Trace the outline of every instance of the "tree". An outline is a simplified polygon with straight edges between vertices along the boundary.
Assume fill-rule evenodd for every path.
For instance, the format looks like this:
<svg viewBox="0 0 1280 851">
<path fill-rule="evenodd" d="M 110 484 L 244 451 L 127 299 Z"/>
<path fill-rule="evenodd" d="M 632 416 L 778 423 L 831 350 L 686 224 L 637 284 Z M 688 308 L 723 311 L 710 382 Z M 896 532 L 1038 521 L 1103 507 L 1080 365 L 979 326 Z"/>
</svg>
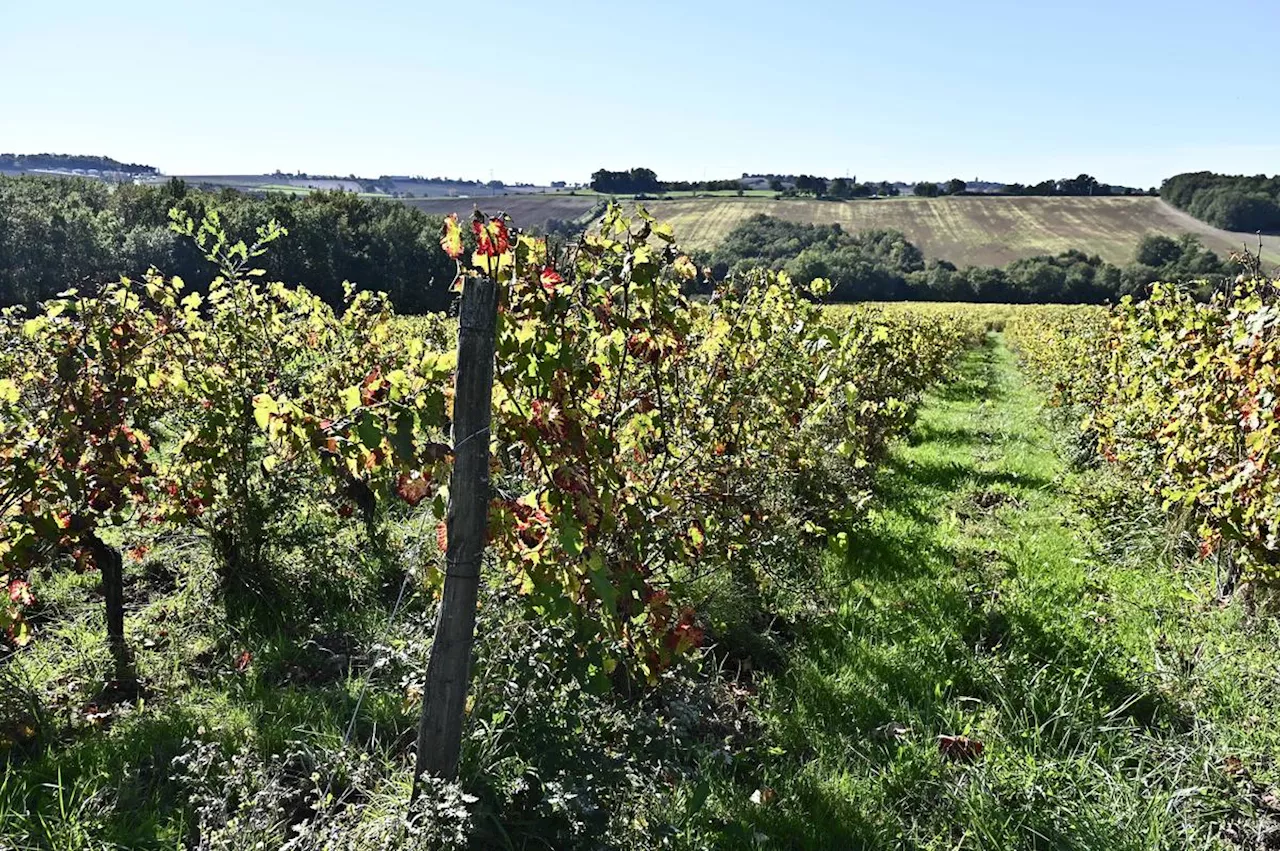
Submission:
<svg viewBox="0 0 1280 851">
<path fill-rule="evenodd" d="M 967 188 L 967 184 L 965 180 L 954 178 L 947 183 L 943 194 L 952 195 L 958 195 L 964 193 Z"/>
<path fill-rule="evenodd" d="M 662 191 L 663 186 L 658 180 L 655 172 L 647 168 L 637 167 L 627 171 L 614 172 L 602 169 L 592 173 L 591 188 L 598 192 L 609 194 L 633 194 Z"/>
<path fill-rule="evenodd" d="M 926 182 L 916 183 L 913 191 L 916 196 L 921 197 L 937 197 L 940 193 L 940 188 L 936 183 Z"/>
<path fill-rule="evenodd" d="M 798 192 L 804 192 L 811 193 L 817 197 L 821 197 L 827 193 L 827 188 L 828 184 L 825 178 L 809 175 L 799 175 L 795 180 L 795 187 Z"/>
<path fill-rule="evenodd" d="M 1072 196 L 1084 196 L 1110 194 L 1110 187 L 1101 185 L 1094 177 L 1086 174 L 1081 174 L 1073 179 L 1066 179 L 1057 181 L 1056 194 Z"/>
<path fill-rule="evenodd" d="M 1182 249 L 1178 242 L 1172 238 L 1164 235 L 1149 234 L 1141 238 L 1135 257 L 1137 263 L 1157 267 L 1176 262 L 1182 257 Z"/>
<path fill-rule="evenodd" d="M 153 266 L 180 277 L 198 291 L 208 288 L 215 271 L 187 240 L 176 240 L 169 228 L 169 211 L 175 207 L 198 222 L 212 208 L 220 211 L 233 239 L 250 238 L 259 222 L 274 218 L 291 232 L 263 261 L 268 276 L 288 284 L 308 284 L 333 308 L 344 306 L 344 280 L 370 290 L 388 292 L 401 312 L 421 312 L 446 307 L 451 298 L 447 288 L 453 278 L 450 266 L 434 242 L 441 220 L 406 204 L 361 198 L 349 192 L 316 192 L 302 197 L 276 193 L 261 197 L 229 190 L 214 193 L 198 190 L 175 178 L 156 186 L 120 185 L 112 191 L 98 181 L 63 178 L 25 177 L 0 179 L 0 305 L 34 304 L 73 286 L 87 292 L 122 275 L 137 279 Z"/>
</svg>

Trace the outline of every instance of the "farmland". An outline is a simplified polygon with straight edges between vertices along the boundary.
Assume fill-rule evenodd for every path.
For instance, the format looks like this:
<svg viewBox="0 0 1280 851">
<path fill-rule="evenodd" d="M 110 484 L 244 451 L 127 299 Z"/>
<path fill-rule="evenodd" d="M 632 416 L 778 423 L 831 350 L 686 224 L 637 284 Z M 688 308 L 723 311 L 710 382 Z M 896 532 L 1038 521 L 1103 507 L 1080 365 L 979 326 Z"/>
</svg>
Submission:
<svg viewBox="0 0 1280 851">
<path fill-rule="evenodd" d="M 801 222 L 836 223 L 851 231 L 879 228 L 899 229 L 930 258 L 945 259 L 957 265 L 1001 266 L 1020 258 L 1075 249 L 1100 254 L 1105 261 L 1119 264 L 1130 261 L 1140 238 L 1151 233 L 1175 236 L 1186 232 L 1200 236 L 1207 247 L 1225 256 L 1247 244 L 1256 250 L 1257 236 L 1228 233 L 1203 224 L 1151 197 L 1087 198 L 1083 197 L 981 197 L 930 198 L 905 198 L 847 202 L 792 199 L 783 200 L 729 199 L 714 201 L 699 199 L 647 202 L 657 216 L 672 223 L 690 248 L 712 248 L 728 231 L 752 215 L 763 214 Z M 1266 237 L 1267 250 L 1280 253 L 1280 237 Z"/>
<path fill-rule="evenodd" d="M 1251 234 L 1235 234 L 1212 227 L 1152 197 L 992 197 L 904 198 L 846 201 L 721 196 L 642 201 L 660 219 L 671 223 L 687 249 L 711 249 L 736 226 L 754 215 L 763 214 L 798 222 L 827 224 L 838 223 L 848 231 L 887 228 L 900 230 L 930 258 L 945 259 L 959 266 L 1001 266 L 1018 259 L 1076 249 L 1100 255 L 1107 262 L 1122 264 L 1131 261 L 1140 238 L 1149 234 L 1198 236 L 1207 247 L 1225 257 L 1246 245 L 1256 251 L 1259 237 Z M 478 205 L 483 209 L 505 209 L 518 221 L 537 225 L 551 218 L 571 220 L 590 211 L 602 198 L 589 193 L 411 200 L 406 202 L 431 214 L 468 213 Z M 1264 252 L 1280 257 L 1280 236 L 1263 236 Z"/>
<path fill-rule="evenodd" d="M 478 208 L 487 212 L 505 211 L 515 220 L 531 226 L 541 227 L 550 219 L 573 220 L 578 219 L 597 207 L 606 199 L 593 193 L 575 194 L 556 193 L 552 194 L 481 195 L 466 198 L 408 199 L 403 202 L 428 214 L 444 216 L 453 212 L 465 218 Z"/>
<path fill-rule="evenodd" d="M 747 190 L 740 196 L 734 192 L 673 192 L 642 202 L 659 218 L 674 225 L 687 250 L 713 250 L 731 230 L 754 215 L 762 214 L 800 223 L 837 224 L 849 232 L 888 228 L 900 231 L 930 259 L 947 260 L 958 266 L 1004 266 L 1014 260 L 1075 250 L 1100 255 L 1104 261 L 1119 265 L 1132 261 L 1138 242 L 1146 235 L 1195 235 L 1210 250 L 1224 257 L 1245 248 L 1280 257 L 1280 236 L 1230 232 L 1213 227 L 1155 197 L 1037 197 L 971 196 L 840 201 L 779 197 L 767 190 Z M 505 211 L 524 226 L 543 227 L 550 219 L 577 223 L 615 198 L 588 190 L 548 192 L 538 187 L 489 188 L 448 183 L 401 182 L 393 186 L 425 197 L 400 197 L 401 202 L 430 215 L 469 214 L 475 209 Z M 296 178 L 280 175 L 194 175 L 183 178 L 197 185 L 232 188 L 246 192 L 305 195 L 317 190 L 344 190 L 368 199 L 392 199 L 384 192 L 362 192 L 362 182 L 343 178 Z"/>
</svg>

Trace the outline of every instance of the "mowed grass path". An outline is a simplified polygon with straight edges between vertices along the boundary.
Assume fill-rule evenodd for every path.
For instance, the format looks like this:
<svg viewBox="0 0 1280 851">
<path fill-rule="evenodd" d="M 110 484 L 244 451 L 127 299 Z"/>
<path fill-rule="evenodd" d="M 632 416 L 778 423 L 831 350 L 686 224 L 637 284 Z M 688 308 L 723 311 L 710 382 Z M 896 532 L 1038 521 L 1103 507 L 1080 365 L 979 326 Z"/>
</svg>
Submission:
<svg viewBox="0 0 1280 851">
<path fill-rule="evenodd" d="M 722 847 L 998 849 L 1270 848 L 1280 841 L 1280 822 L 1270 810 L 1279 749 L 1275 621 L 1244 623 L 1240 605 L 1221 610 L 1213 602 L 1206 580 L 1160 562 L 1159 534 L 1123 541 L 1120 529 L 1099 528 L 1080 507 L 1085 492 L 1096 492 L 1098 472 L 1076 475 L 1063 463 L 1058 436 L 1046 425 L 1041 396 L 1025 384 L 1011 352 L 995 337 L 967 360 L 961 380 L 936 393 L 926 404 L 912 437 L 892 452 L 868 521 L 851 531 L 846 553 L 832 554 L 826 567 L 838 609 L 797 643 L 792 666 L 762 687 L 759 698 L 773 751 L 716 772 L 702 823 Z"/>
</svg>

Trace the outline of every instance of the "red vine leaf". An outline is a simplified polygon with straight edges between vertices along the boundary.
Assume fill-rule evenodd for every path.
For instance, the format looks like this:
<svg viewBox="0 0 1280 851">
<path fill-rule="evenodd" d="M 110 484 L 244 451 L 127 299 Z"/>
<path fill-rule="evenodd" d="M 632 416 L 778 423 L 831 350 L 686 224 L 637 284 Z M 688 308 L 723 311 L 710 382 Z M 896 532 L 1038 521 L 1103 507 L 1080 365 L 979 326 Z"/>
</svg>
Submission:
<svg viewBox="0 0 1280 851">
<path fill-rule="evenodd" d="M 973 762 L 981 756 L 985 747 L 983 742 L 963 735 L 939 735 L 938 740 L 939 750 L 943 757 L 956 762 Z"/>
<path fill-rule="evenodd" d="M 34 602 L 34 597 L 30 590 L 29 583 L 21 579 L 15 579 L 10 582 L 8 588 L 9 597 L 12 602 L 18 605 L 25 606 L 31 606 Z"/>
<path fill-rule="evenodd" d="M 414 470 L 413 472 L 401 474 L 397 481 L 395 489 L 398 496 L 410 506 L 415 507 L 421 503 L 433 491 L 431 479 Z"/>
<path fill-rule="evenodd" d="M 551 267 L 548 266 L 542 270 L 540 277 L 540 281 L 544 289 L 550 294 L 554 294 L 558 285 L 563 283 L 563 277 Z"/>
</svg>

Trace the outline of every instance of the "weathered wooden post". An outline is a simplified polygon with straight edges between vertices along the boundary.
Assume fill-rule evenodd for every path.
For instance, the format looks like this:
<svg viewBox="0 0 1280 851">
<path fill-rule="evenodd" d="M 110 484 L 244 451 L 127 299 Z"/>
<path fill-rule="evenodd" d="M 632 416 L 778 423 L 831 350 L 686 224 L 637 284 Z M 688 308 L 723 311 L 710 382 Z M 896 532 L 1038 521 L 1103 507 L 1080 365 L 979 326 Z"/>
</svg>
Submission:
<svg viewBox="0 0 1280 851">
<path fill-rule="evenodd" d="M 457 776 L 465 708 L 469 684 L 481 563 L 486 541 L 490 491 L 489 453 L 497 297 L 497 284 L 489 277 L 471 277 L 464 284 L 459 317 L 458 351 L 452 431 L 454 458 L 446 520 L 447 528 L 446 578 L 427 669 L 417 746 L 413 796 L 416 800 L 423 776 L 428 774 L 452 780 Z"/>
</svg>

